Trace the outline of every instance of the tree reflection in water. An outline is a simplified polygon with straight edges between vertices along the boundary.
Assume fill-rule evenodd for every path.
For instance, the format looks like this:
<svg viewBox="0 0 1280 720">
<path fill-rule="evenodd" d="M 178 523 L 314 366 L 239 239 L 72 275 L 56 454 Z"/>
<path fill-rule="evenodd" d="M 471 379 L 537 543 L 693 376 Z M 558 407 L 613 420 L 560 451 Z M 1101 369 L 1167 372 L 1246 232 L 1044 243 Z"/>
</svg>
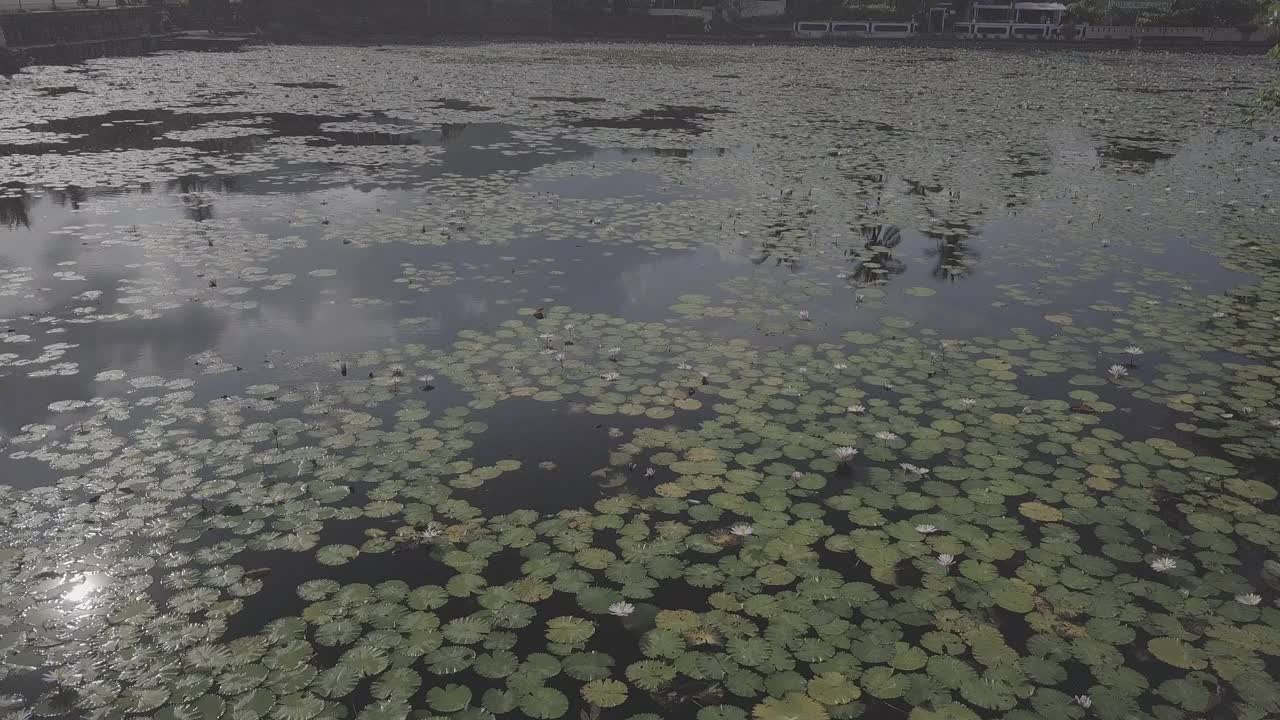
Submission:
<svg viewBox="0 0 1280 720">
<path fill-rule="evenodd" d="M 19 192 L 15 194 L 0 194 L 0 227 L 11 228 L 21 227 L 30 229 L 29 198 L 23 193 Z"/>
<path fill-rule="evenodd" d="M 923 234 L 936 240 L 935 247 L 926 250 L 926 254 L 934 259 L 934 265 L 929 274 L 936 279 L 952 281 L 972 275 L 980 253 L 968 243 L 972 236 L 968 224 L 951 224 L 946 227 L 947 232 L 927 231 Z"/>
<path fill-rule="evenodd" d="M 847 248 L 843 253 L 856 265 L 849 278 L 858 284 L 886 283 L 890 276 L 903 274 L 908 267 L 904 261 L 894 255 L 894 250 L 902 241 L 901 228 L 895 225 L 880 225 L 862 226 L 859 231 L 863 244 L 861 249 Z"/>
</svg>

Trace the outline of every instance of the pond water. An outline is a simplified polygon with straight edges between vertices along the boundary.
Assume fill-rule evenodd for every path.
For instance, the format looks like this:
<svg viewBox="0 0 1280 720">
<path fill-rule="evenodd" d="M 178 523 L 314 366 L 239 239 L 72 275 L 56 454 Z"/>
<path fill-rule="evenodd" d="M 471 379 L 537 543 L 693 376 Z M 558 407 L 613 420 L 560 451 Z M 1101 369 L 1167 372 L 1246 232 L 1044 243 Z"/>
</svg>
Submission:
<svg viewBox="0 0 1280 720">
<path fill-rule="evenodd" d="M 1275 241 L 1280 151 L 1274 124 L 1247 122 L 1248 102 L 1275 72 L 1264 59 L 1213 55 L 546 43 L 364 48 L 265 47 L 232 54 L 178 53 L 30 69 L 0 85 L 0 704 L 5 717 L 309 720 L 320 718 L 823 720 L 830 718 L 1259 718 L 1280 716 L 1280 508 L 1275 481 L 1280 444 L 1280 247 Z"/>
</svg>

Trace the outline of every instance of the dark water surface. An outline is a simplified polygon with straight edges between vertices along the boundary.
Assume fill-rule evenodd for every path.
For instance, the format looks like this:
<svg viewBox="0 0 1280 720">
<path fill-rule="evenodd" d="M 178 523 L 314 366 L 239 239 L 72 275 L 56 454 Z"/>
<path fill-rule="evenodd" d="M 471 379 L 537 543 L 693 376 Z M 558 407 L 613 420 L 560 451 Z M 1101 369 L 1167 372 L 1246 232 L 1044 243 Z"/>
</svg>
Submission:
<svg viewBox="0 0 1280 720">
<path fill-rule="evenodd" d="M 1276 505 L 1280 292 L 1274 236 L 1280 152 L 1272 125 L 1248 125 L 1240 109 L 1273 71 L 1259 59 L 1209 56 L 833 49 L 504 44 L 423 48 L 262 48 L 229 55 L 170 54 L 28 70 L 0 86 L 0 550 L 0 678 L 5 707 L 49 717 L 263 718 L 560 717 L 824 720 L 829 717 L 1268 717 L 1280 712 L 1273 650 L 1280 645 L 1280 509 Z"/>
</svg>

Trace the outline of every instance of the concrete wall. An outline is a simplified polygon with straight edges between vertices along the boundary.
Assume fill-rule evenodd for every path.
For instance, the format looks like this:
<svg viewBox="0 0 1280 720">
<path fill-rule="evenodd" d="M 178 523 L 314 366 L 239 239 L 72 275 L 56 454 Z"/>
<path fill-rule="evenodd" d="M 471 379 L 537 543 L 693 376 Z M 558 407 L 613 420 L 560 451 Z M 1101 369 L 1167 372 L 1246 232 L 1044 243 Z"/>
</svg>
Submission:
<svg viewBox="0 0 1280 720">
<path fill-rule="evenodd" d="M 102 46 L 149 37 L 152 33 L 154 16 L 150 7 L 112 8 L 12 13 L 0 14 L 0 26 L 10 48 L 18 49 L 48 47 Z"/>
</svg>

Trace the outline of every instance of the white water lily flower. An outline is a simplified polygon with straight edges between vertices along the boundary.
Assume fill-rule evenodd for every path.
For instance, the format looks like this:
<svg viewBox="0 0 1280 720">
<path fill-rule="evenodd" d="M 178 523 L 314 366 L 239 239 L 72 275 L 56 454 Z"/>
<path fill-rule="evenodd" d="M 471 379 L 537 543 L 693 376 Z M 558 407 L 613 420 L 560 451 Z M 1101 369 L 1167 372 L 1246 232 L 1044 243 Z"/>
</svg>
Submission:
<svg viewBox="0 0 1280 720">
<path fill-rule="evenodd" d="M 955 563 L 955 556 L 948 553 L 942 553 L 937 555 L 936 560 L 937 564 L 944 568 L 948 568 Z"/>
<path fill-rule="evenodd" d="M 977 404 L 977 400 L 972 398 L 963 398 L 958 401 L 959 406 L 966 408 L 970 408 Z"/>
<path fill-rule="evenodd" d="M 73 686 L 79 684 L 80 676 L 72 667 L 62 666 L 53 669 L 44 674 L 43 678 L 45 682 L 58 685 L 69 686 Z"/>
<path fill-rule="evenodd" d="M 1177 568 L 1177 562 L 1175 559 L 1168 557 L 1160 557 L 1150 562 L 1150 567 L 1157 572 L 1167 572 Z"/>
<path fill-rule="evenodd" d="M 1248 606 L 1255 606 L 1261 603 L 1262 599 L 1260 595 L 1253 593 L 1236 594 L 1234 598 L 1238 603 Z"/>
<path fill-rule="evenodd" d="M 443 534 L 443 528 L 435 522 L 429 522 L 426 527 L 418 531 L 417 532 L 417 536 L 422 540 L 431 540 Z"/>
<path fill-rule="evenodd" d="M 805 321 L 810 321 L 810 314 L 808 310 L 803 310 L 798 313 L 800 320 Z"/>
<path fill-rule="evenodd" d="M 804 474 L 799 471 L 794 471 L 791 475 L 791 479 L 794 481 L 798 481 L 804 478 Z"/>
<path fill-rule="evenodd" d="M 1144 354 L 1144 349 L 1138 346 L 1131 345 L 1123 348 L 1123 353 L 1133 356 L 1139 356 Z"/>
<path fill-rule="evenodd" d="M 644 477 L 650 478 L 656 475 L 656 469 L 652 467 L 647 467 L 644 473 Z"/>
<path fill-rule="evenodd" d="M 857 455 L 859 451 L 857 449 L 850 446 L 842 446 L 834 449 L 834 452 L 837 458 L 842 462 L 847 462 Z"/>
<path fill-rule="evenodd" d="M 880 431 L 874 434 L 876 438 L 882 441 L 888 442 L 892 441 L 897 440 L 899 436 L 894 433 L 887 431 Z"/>
<path fill-rule="evenodd" d="M 938 528 L 931 524 L 920 524 L 915 526 L 915 531 L 922 534 L 931 534 L 937 532 Z"/>
<path fill-rule="evenodd" d="M 619 601 L 610 605 L 608 609 L 611 614 L 620 617 L 626 617 L 630 615 L 635 611 L 635 607 L 633 604 L 623 601 Z"/>
<path fill-rule="evenodd" d="M 754 534 L 754 528 L 750 524 L 740 523 L 731 526 L 730 531 L 734 536 L 745 537 Z"/>
<path fill-rule="evenodd" d="M 847 364 L 841 363 L 835 363 L 833 366 L 834 369 L 839 370 L 844 370 L 848 368 Z"/>
<path fill-rule="evenodd" d="M 606 352 L 608 356 L 613 357 L 617 356 L 621 352 L 621 348 L 617 346 L 614 346 L 607 349 Z"/>
<path fill-rule="evenodd" d="M 859 404 L 847 406 L 846 410 L 851 413 L 860 414 L 866 411 L 866 406 Z"/>
<path fill-rule="evenodd" d="M 1092 703 L 1092 698 L 1088 695 L 1081 695 L 1073 696 L 1072 700 L 1081 707 L 1087 709 L 1091 707 Z"/>
<path fill-rule="evenodd" d="M 678 369 L 683 370 L 692 370 L 692 366 L 687 363 L 688 362 L 681 361 L 677 366 Z"/>
<path fill-rule="evenodd" d="M 1116 364 L 1110 366 L 1108 369 L 1108 373 L 1114 378 L 1118 379 L 1127 375 L 1129 370 L 1123 365 Z"/>
<path fill-rule="evenodd" d="M 620 373 L 616 372 L 607 372 L 601 376 L 603 380 L 610 382 L 616 381 L 621 377 Z"/>
</svg>

